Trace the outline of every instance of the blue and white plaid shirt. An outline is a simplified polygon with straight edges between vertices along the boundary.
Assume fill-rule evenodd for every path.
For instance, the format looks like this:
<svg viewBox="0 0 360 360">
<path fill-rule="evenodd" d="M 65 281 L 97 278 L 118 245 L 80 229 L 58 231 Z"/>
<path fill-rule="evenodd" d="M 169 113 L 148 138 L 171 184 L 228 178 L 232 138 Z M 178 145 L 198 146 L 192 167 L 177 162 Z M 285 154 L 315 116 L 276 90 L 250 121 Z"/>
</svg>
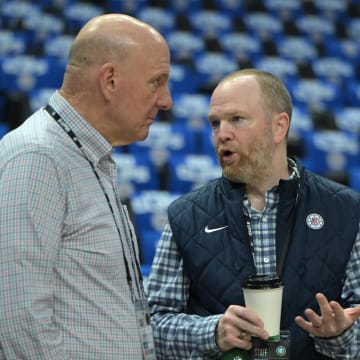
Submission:
<svg viewBox="0 0 360 360">
<path fill-rule="evenodd" d="M 37 112 L 20 127 L 2 139 L 0 144 L 0 358 L 4 355 L 7 359 L 62 360 L 66 359 L 87 360 L 138 360 L 143 359 L 134 304 L 132 300 L 125 269 L 122 242 L 137 296 L 141 296 L 133 250 L 130 235 L 135 233 L 121 204 L 117 188 L 115 163 L 111 160 L 112 146 L 76 112 L 57 92 L 50 98 L 50 104 L 61 116 L 72 129 L 80 141 L 85 152 L 96 168 L 114 211 L 116 226 L 103 192 L 91 168 L 81 152 L 69 137 L 43 108 Z"/>
<path fill-rule="evenodd" d="M 166 225 L 158 245 L 147 287 L 153 322 L 158 325 L 154 328 L 154 335 L 157 348 L 158 359 L 169 360 L 174 359 L 218 359 L 220 355 L 214 337 L 216 325 L 222 315 L 220 314 L 204 317 L 188 313 L 189 285 L 189 279 L 184 271 L 182 261 L 175 243 L 170 226 Z M 243 204 L 244 214 L 250 217 L 254 256 L 254 260 L 258 274 L 276 273 L 275 230 L 279 194 L 276 186 L 265 194 L 265 209 L 261 212 L 252 209 L 249 201 L 245 196 Z M 360 347 L 360 335 L 359 322 L 354 326 L 338 337 L 330 339 L 315 339 L 315 344 L 318 351 L 330 357 L 337 359 L 359 359 Z M 345 299 L 352 292 L 351 302 L 355 305 L 360 304 L 360 232 L 359 230 L 348 266 L 342 295 Z M 339 349 L 348 349 L 340 355 L 335 355 Z M 292 177 L 297 176 L 297 169 L 293 169 Z"/>
</svg>

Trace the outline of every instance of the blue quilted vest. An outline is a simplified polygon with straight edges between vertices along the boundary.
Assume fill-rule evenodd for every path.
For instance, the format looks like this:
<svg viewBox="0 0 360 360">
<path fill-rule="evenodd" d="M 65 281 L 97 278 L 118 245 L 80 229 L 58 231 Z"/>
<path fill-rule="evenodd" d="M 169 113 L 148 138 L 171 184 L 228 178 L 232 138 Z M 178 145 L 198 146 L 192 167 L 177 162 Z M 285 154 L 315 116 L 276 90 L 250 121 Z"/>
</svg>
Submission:
<svg viewBox="0 0 360 360">
<path fill-rule="evenodd" d="M 290 244 L 286 259 L 282 276 L 284 287 L 281 329 L 290 329 L 292 338 L 290 355 L 292 360 L 327 359 L 315 351 L 314 343 L 311 337 L 294 323 L 294 317 L 302 314 L 307 307 L 319 311 L 315 298 L 316 292 L 323 292 L 330 300 L 340 300 L 344 279 L 346 265 L 359 227 L 360 212 L 359 208 L 360 198 L 359 194 L 343 186 L 305 170 L 298 164 L 300 171 L 300 188 L 298 180 L 280 181 L 280 199 L 276 229 L 277 258 L 279 258 L 287 230 L 289 217 L 298 191 L 298 201 Z M 224 178 L 219 178 L 202 187 L 179 198 L 169 206 L 168 215 L 173 234 L 184 262 L 184 269 L 190 280 L 189 312 L 203 316 L 222 313 L 231 304 L 244 305 L 241 285 L 247 276 L 256 273 L 249 245 L 246 225 L 242 215 L 242 206 L 244 186 L 230 181 Z M 324 220 L 324 226 L 317 230 L 311 229 L 305 222 L 308 214 L 320 214 Z M 224 230 L 208 233 L 204 232 L 206 226 L 213 228 L 227 226 Z"/>
</svg>

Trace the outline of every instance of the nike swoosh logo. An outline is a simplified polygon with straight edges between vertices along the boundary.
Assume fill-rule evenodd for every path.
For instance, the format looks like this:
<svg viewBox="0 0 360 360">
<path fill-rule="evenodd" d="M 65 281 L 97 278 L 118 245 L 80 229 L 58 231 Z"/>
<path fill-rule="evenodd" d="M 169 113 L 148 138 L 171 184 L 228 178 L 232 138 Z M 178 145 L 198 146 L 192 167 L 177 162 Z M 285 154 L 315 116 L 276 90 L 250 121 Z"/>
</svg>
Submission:
<svg viewBox="0 0 360 360">
<path fill-rule="evenodd" d="M 208 224 L 205 228 L 205 232 L 208 233 L 216 232 L 217 231 L 227 228 L 229 225 L 216 228 L 209 228 Z"/>
</svg>

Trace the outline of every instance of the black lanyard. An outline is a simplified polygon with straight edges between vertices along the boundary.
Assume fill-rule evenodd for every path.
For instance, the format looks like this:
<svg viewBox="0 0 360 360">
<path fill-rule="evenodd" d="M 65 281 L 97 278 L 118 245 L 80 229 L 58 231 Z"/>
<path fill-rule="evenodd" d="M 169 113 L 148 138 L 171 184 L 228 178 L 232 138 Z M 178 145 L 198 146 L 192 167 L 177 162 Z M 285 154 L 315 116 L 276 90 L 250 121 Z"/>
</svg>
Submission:
<svg viewBox="0 0 360 360">
<path fill-rule="evenodd" d="M 134 293 L 132 285 L 132 280 L 129 265 L 125 253 L 124 245 L 122 239 L 120 230 L 117 224 L 115 214 L 108 195 L 100 179 L 100 177 L 93 163 L 89 159 L 86 155 L 79 140 L 75 134 L 65 121 L 61 117 L 49 104 L 44 108 L 50 115 L 68 135 L 73 141 L 81 151 L 85 158 L 89 164 L 103 192 L 115 223 L 116 227 L 119 237 L 122 249 L 123 255 L 123 259 L 125 264 L 127 280 L 132 296 L 133 301 L 135 300 Z M 132 250 L 134 254 L 135 263 L 139 278 L 141 286 L 141 291 L 143 291 L 143 279 L 142 274 L 140 268 L 139 262 L 136 257 L 135 246 L 132 237 L 131 237 L 130 241 L 131 241 Z"/>
<path fill-rule="evenodd" d="M 292 232 L 295 220 L 295 216 L 297 204 L 298 193 L 297 192 L 295 203 L 291 211 L 285 238 L 282 248 L 281 254 L 279 259 L 277 259 L 276 271 L 277 275 L 281 278 L 282 273 L 288 250 L 291 239 Z M 248 214 L 244 214 L 244 218 L 247 226 L 248 241 L 250 246 L 255 266 L 255 253 L 253 244 L 253 240 L 251 226 L 250 218 Z"/>
</svg>

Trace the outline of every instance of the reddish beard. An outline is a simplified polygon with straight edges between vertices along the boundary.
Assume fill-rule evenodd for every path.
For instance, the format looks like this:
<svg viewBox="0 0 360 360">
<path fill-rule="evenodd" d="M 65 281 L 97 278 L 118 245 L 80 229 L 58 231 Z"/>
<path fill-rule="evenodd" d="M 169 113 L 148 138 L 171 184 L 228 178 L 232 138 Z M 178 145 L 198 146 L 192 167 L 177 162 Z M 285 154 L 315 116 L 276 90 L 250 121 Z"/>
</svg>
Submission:
<svg viewBox="0 0 360 360">
<path fill-rule="evenodd" d="M 234 161 L 230 163 L 223 161 L 219 154 L 218 155 L 219 162 L 222 168 L 224 176 L 230 180 L 236 182 L 248 184 L 253 184 L 262 183 L 269 173 L 272 162 L 273 152 L 274 146 L 272 142 L 271 129 L 267 129 L 264 135 L 264 138 L 259 138 L 251 142 L 246 152 L 242 151 L 239 148 L 236 152 L 237 155 Z"/>
</svg>

